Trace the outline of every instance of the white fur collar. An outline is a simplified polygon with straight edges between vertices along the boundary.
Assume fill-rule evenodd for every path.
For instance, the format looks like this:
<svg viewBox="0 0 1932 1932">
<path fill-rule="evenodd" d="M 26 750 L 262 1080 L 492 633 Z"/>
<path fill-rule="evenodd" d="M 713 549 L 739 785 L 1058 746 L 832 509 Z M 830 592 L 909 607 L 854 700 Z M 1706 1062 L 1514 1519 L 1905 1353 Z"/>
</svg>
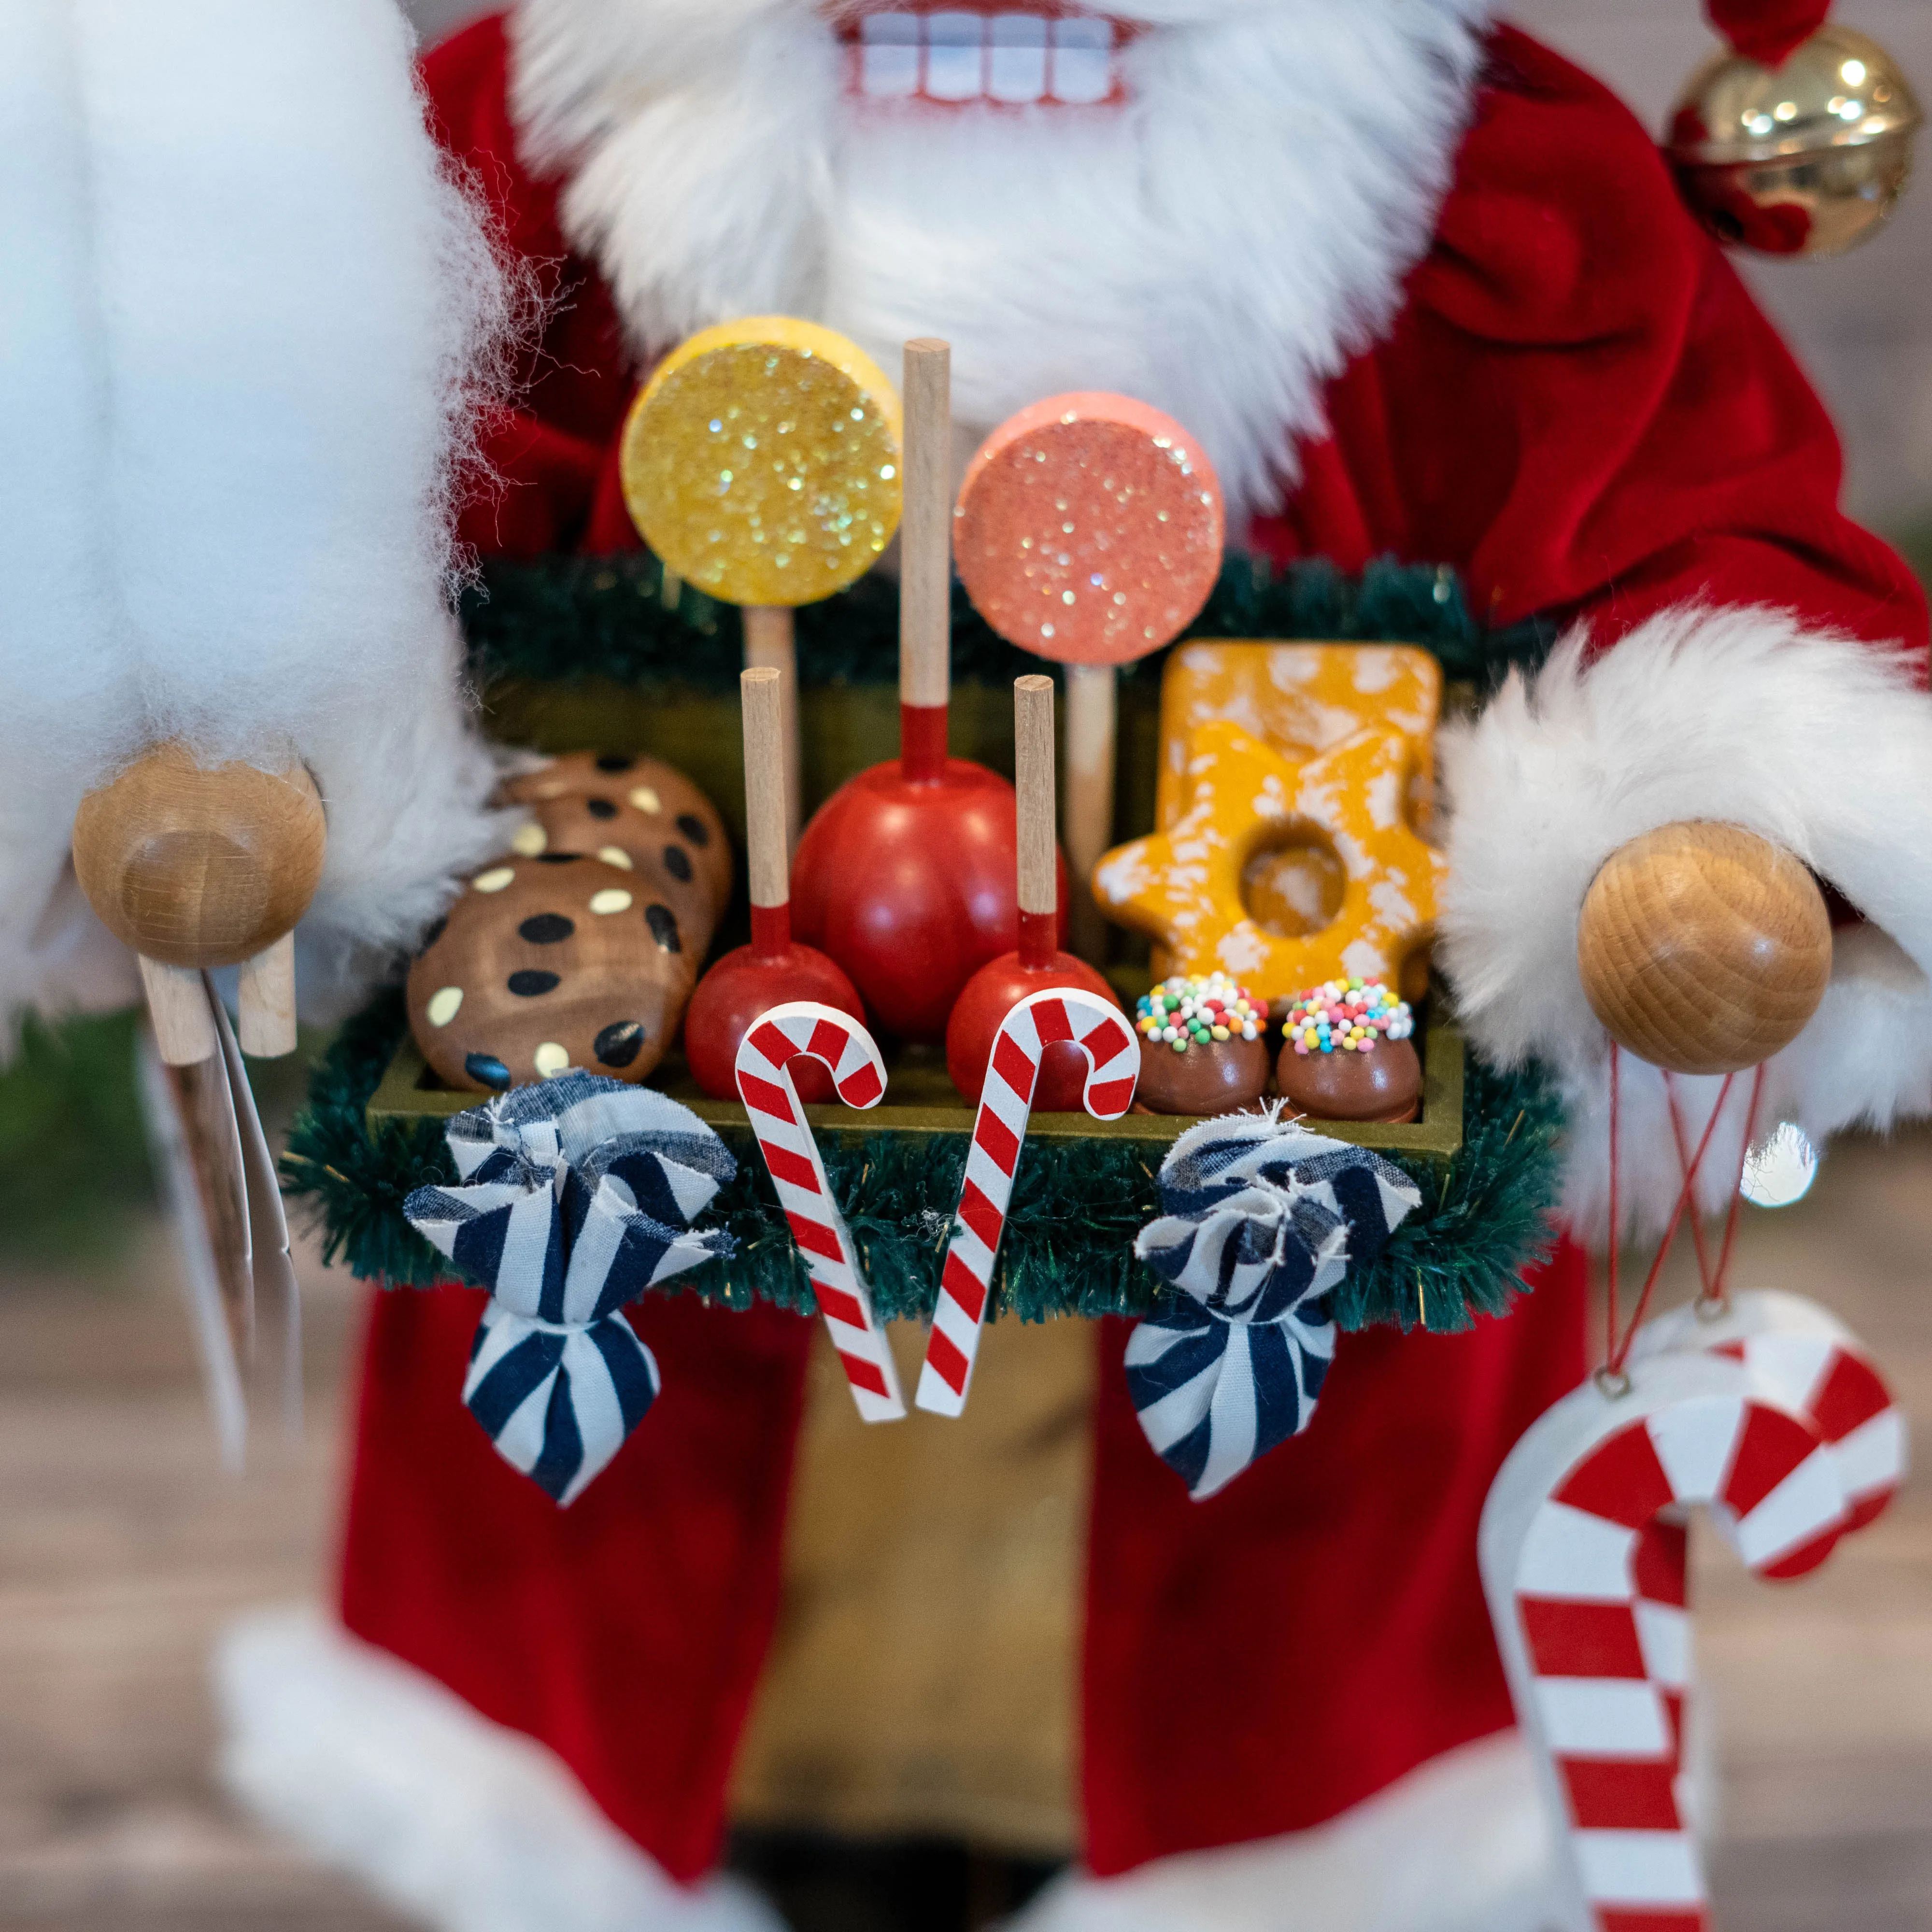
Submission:
<svg viewBox="0 0 1932 1932">
<path fill-rule="evenodd" d="M 850 333 L 890 369 L 906 337 L 942 334 L 954 344 L 957 413 L 976 436 L 1039 396 L 1073 388 L 1124 390 L 1165 408 L 1192 429 L 1217 465 L 1237 512 L 1271 507 L 1296 473 L 1294 444 L 1322 430 L 1323 386 L 1393 320 L 1403 277 L 1426 246 L 1467 114 L 1490 0 L 1123 0 L 1108 10 L 1139 29 L 1120 57 L 1128 100 L 1118 109 L 884 106 L 848 95 L 843 49 L 808 0 L 524 0 L 513 20 L 512 100 L 532 166 L 569 176 L 561 212 L 572 242 L 602 265 L 639 357 L 649 358 L 697 327 L 744 313 L 798 312 Z"/>
</svg>

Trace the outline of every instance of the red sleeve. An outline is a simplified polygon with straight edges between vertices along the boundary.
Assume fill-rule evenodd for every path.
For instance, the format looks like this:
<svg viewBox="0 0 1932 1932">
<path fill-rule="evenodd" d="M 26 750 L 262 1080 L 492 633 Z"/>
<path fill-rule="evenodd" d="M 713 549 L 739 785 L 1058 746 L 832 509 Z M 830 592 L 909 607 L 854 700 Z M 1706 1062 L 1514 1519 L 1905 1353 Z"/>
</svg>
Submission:
<svg viewBox="0 0 1932 1932">
<path fill-rule="evenodd" d="M 1430 254 L 1413 278 L 1411 303 L 1378 364 L 1412 553 L 1460 562 L 1477 608 L 1503 623 L 1538 613 L 1595 614 L 1617 635 L 1663 608 L 1693 600 L 1788 607 L 1808 622 L 1925 652 L 1928 632 L 1923 592 L 1898 558 L 1839 512 L 1841 454 L 1829 420 L 1796 364 L 1719 249 L 1684 209 L 1661 156 L 1636 121 L 1608 91 L 1527 38 L 1505 28 L 1495 37 L 1492 69 Z"/>
<path fill-rule="evenodd" d="M 496 484 L 477 489 L 460 512 L 460 536 L 485 554 L 524 556 L 578 547 L 584 539 L 604 453 L 615 440 L 634 386 L 616 313 L 600 277 L 568 248 L 557 216 L 557 184 L 534 178 L 522 162 L 508 102 L 508 49 L 503 16 L 490 15 L 461 30 L 428 54 L 422 67 L 434 133 L 462 167 L 492 218 L 507 256 L 531 276 L 545 311 L 543 326 L 515 370 L 515 406 L 498 412 L 484 431 L 482 453 Z"/>
</svg>

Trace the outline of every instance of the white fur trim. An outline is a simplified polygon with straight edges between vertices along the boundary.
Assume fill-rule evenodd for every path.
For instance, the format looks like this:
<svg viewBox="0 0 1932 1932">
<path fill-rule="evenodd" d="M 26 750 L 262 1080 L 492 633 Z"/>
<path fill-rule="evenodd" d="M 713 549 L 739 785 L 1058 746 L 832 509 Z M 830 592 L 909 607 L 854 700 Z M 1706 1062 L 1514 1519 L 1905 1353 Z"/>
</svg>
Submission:
<svg viewBox="0 0 1932 1932">
<path fill-rule="evenodd" d="M 843 54 L 818 0 L 524 0 L 512 19 L 513 102 L 532 165 L 569 176 L 560 212 L 574 243 L 602 266 L 638 356 L 649 358 L 698 327 L 744 314 L 793 311 L 849 333 L 892 371 L 909 336 L 940 334 L 952 343 L 956 414 L 972 442 L 1024 404 L 1068 388 L 1122 390 L 1167 410 L 1195 434 L 1215 463 L 1236 516 L 1274 504 L 1295 472 L 1297 440 L 1322 434 L 1323 387 L 1391 321 L 1405 275 L 1426 246 L 1467 116 L 1490 0 L 1276 0 L 1260 8 L 1219 0 L 1111 0 L 1105 11 L 1144 28 L 1120 56 L 1128 103 L 1116 110 L 858 101 L 844 92 Z"/>
<path fill-rule="evenodd" d="M 1166 1858 L 1108 1881 L 1076 1872 L 1057 1880 L 1012 1922 L 1010 1932 L 1544 1932 L 1556 1919 L 1554 1845 L 1523 1742 L 1514 1732 L 1472 1744 L 1441 1757 L 1324 1826 L 1275 1839 Z"/>
<path fill-rule="evenodd" d="M 183 735 L 208 759 L 308 759 L 328 802 L 330 842 L 322 886 L 302 935 L 307 1005 L 334 977 L 410 938 L 502 835 L 482 808 L 494 774 L 459 696 L 458 644 L 448 612 L 450 474 L 470 432 L 471 402 L 511 308 L 482 225 L 436 153 L 414 86 L 408 28 L 387 0 L 8 0 L 0 22 L 0 446 L 17 453 L 0 478 L 0 1018 L 26 1001 L 54 1007 L 77 998 L 70 962 L 99 945 L 52 907 L 79 796 L 159 737 Z"/>
<path fill-rule="evenodd" d="M 440 1684 L 386 1653 L 356 1640 L 310 1609 L 257 1612 L 231 1624 L 220 1641 L 213 1667 L 225 1735 L 220 1769 L 231 1791 L 266 1820 L 364 1880 L 382 1897 L 443 1932 L 784 1932 L 782 1920 L 746 1886 L 722 1876 L 686 1891 L 602 1816 L 557 1758 L 530 1739 L 490 1723 Z"/>
<path fill-rule="evenodd" d="M 1790 848 L 1861 910 L 1870 925 L 1839 934 L 1826 1000 L 1798 1040 L 1769 1064 L 1760 1131 L 1791 1118 L 1816 1142 L 1853 1124 L 1883 1127 L 1932 1109 L 1932 705 L 1901 653 L 1803 627 L 1790 614 L 1762 608 L 1692 607 L 1659 614 L 1594 660 L 1582 632 L 1569 636 L 1533 681 L 1513 674 L 1478 720 L 1445 733 L 1442 748 L 1451 870 L 1442 923 L 1442 952 L 1466 1030 L 1482 1052 L 1504 1065 L 1539 1056 L 1558 1069 L 1572 1112 L 1573 1150 L 1567 1210 L 1594 1236 L 1606 1226 L 1608 1040 L 1585 1000 L 1576 958 L 1576 923 L 1588 886 L 1611 852 L 1639 833 L 1682 819 L 1738 824 Z M 1624 1055 L 1621 1164 L 1631 1232 L 1658 1232 L 1682 1184 L 1661 1076 Z M 1737 1079 L 1700 1181 L 1707 1210 L 1722 1206 L 1736 1179 L 1750 1082 Z M 1690 1136 L 1700 1136 L 1720 1082 L 1680 1080 Z"/>
</svg>

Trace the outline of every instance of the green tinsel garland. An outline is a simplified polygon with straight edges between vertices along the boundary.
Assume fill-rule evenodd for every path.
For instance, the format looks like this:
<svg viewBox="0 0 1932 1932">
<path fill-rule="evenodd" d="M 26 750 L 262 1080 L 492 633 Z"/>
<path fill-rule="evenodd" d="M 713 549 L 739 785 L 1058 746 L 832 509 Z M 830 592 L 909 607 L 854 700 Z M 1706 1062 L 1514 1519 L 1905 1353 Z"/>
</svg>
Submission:
<svg viewBox="0 0 1932 1932">
<path fill-rule="evenodd" d="M 674 607 L 664 602 L 661 566 L 645 553 L 596 558 L 552 557 L 529 563 L 490 562 L 463 598 L 463 621 L 478 682 L 506 677 L 540 682 L 596 676 L 634 687 L 735 691 L 742 661 L 739 612 L 684 586 Z M 1259 557 L 1235 556 L 1226 566 L 1216 589 L 1186 636 L 1408 642 L 1432 650 L 1449 679 L 1488 688 L 1514 664 L 1533 668 L 1546 655 L 1556 633 L 1538 622 L 1486 631 L 1469 614 L 1456 574 L 1447 569 L 1378 560 L 1357 580 L 1318 560 L 1276 568 Z M 896 684 L 898 676 L 898 598 L 895 584 L 868 577 L 847 591 L 796 614 L 802 680 L 808 684 Z M 957 683 L 1000 686 L 1043 664 L 992 631 L 954 585 L 952 674 Z M 1164 651 L 1125 668 L 1124 679 L 1158 682 Z"/>
<path fill-rule="evenodd" d="M 1386 1322 L 1450 1333 L 1507 1306 L 1521 1271 L 1544 1250 L 1558 1172 L 1563 1118 L 1553 1088 L 1539 1072 L 1496 1073 L 1472 1058 L 1466 1071 L 1465 1144 L 1452 1159 L 1400 1159 L 1424 1198 L 1372 1268 L 1349 1276 L 1336 1297 L 1336 1319 L 1345 1330 Z M 402 1202 L 415 1186 L 455 1182 L 439 1119 L 365 1124 L 364 1110 L 406 1028 L 401 998 L 391 992 L 347 1026 L 312 1074 L 309 1101 L 292 1127 L 282 1169 L 289 1192 L 308 1204 L 323 1234 L 326 1259 L 344 1261 L 357 1276 L 408 1287 L 447 1279 L 452 1269 L 403 1218 Z M 1131 1255 L 1133 1236 L 1160 1212 L 1153 1156 L 1141 1146 L 1097 1140 L 1027 1145 L 1006 1226 L 992 1307 L 1033 1321 L 1060 1315 L 1146 1314 L 1158 1303 L 1164 1286 Z M 862 1251 L 876 1306 L 886 1318 L 931 1316 L 967 1149 L 966 1136 L 936 1141 L 885 1134 L 843 1138 L 824 1149 L 830 1178 Z M 736 1178 L 706 1216 L 738 1238 L 738 1253 L 666 1285 L 740 1310 L 760 1300 L 808 1312 L 812 1294 L 761 1163 L 745 1148 Z"/>
</svg>

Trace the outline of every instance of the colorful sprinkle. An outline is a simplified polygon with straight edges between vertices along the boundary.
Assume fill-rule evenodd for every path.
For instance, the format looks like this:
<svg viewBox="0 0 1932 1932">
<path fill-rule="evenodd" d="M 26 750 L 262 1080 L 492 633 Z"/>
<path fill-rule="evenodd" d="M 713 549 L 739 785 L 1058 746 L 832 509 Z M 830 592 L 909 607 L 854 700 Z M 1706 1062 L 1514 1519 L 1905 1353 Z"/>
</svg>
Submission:
<svg viewBox="0 0 1932 1932">
<path fill-rule="evenodd" d="M 1136 1027 L 1150 1041 L 1168 1044 L 1177 1052 L 1237 1039 L 1250 1042 L 1262 1038 L 1268 1022 L 1265 1004 L 1224 974 L 1217 972 L 1202 977 L 1172 976 L 1138 1000 L 1136 1016 Z"/>
<path fill-rule="evenodd" d="M 1371 1052 L 1383 1038 L 1401 1041 L 1414 1034 L 1414 1017 L 1409 1004 L 1396 998 L 1384 983 L 1356 976 L 1328 982 L 1302 994 L 1290 1004 L 1284 1017 L 1285 1038 L 1298 1054 L 1341 1051 Z"/>
</svg>

